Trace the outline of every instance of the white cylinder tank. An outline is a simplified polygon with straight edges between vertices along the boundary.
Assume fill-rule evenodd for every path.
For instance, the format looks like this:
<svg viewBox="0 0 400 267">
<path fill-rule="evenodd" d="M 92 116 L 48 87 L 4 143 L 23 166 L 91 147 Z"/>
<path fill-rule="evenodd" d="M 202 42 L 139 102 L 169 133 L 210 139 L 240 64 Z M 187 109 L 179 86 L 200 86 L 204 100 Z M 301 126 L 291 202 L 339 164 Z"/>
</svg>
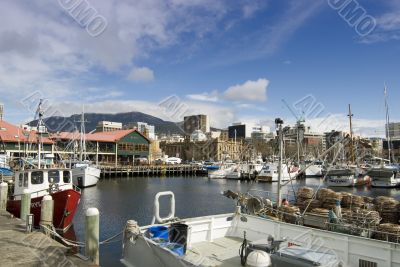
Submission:
<svg viewBox="0 0 400 267">
<path fill-rule="evenodd" d="M 269 267 L 272 265 L 270 256 L 267 252 L 259 250 L 255 250 L 248 255 L 247 259 L 246 266 L 251 267 Z"/>
</svg>

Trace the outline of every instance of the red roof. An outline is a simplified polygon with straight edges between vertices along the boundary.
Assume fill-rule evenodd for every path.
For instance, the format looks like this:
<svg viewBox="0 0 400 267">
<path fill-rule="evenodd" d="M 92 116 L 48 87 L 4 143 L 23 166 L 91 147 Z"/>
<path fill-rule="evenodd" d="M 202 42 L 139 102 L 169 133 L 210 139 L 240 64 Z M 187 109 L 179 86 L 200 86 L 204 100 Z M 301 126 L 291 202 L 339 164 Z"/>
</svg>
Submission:
<svg viewBox="0 0 400 267">
<path fill-rule="evenodd" d="M 127 135 L 131 133 L 136 132 L 142 136 L 147 140 L 149 141 L 149 139 L 141 133 L 135 129 L 129 129 L 127 130 L 118 130 L 107 132 L 97 132 L 85 135 L 85 139 L 88 141 L 109 142 L 116 142 L 121 139 Z M 56 139 L 62 139 L 66 140 L 79 139 L 80 137 L 80 133 L 78 132 L 61 132 L 59 133 L 53 134 L 52 133 L 51 138 Z"/>
<path fill-rule="evenodd" d="M 36 131 L 27 131 L 17 126 L 11 124 L 3 120 L 0 120 L 0 140 L 3 142 L 25 142 L 36 143 L 38 137 Z M 42 137 L 42 138 L 43 143 L 50 144 L 54 143 L 53 142 L 53 141 L 46 137 Z"/>
</svg>

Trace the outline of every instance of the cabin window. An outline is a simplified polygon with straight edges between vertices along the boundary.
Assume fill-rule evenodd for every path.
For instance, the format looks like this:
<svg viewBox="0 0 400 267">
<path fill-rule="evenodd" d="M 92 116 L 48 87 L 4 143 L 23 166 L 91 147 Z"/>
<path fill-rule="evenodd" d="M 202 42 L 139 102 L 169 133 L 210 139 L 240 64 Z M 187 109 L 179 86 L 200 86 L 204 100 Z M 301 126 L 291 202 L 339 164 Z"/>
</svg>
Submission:
<svg viewBox="0 0 400 267">
<path fill-rule="evenodd" d="M 69 171 L 64 171 L 63 174 L 63 182 L 66 183 L 70 183 L 71 181 L 71 176 Z"/>
<path fill-rule="evenodd" d="M 28 187 L 28 173 L 24 173 L 24 177 L 23 181 L 24 187 Z"/>
<path fill-rule="evenodd" d="M 18 183 L 19 187 L 22 187 L 23 183 L 23 173 L 21 173 L 20 172 L 19 177 Z"/>
<path fill-rule="evenodd" d="M 360 259 L 359 262 L 359 267 L 376 267 L 378 266 L 376 262 L 373 262 Z"/>
<path fill-rule="evenodd" d="M 36 171 L 31 173 L 31 184 L 42 184 L 44 180 L 43 177 L 43 172 L 41 171 Z"/>
<path fill-rule="evenodd" d="M 54 171 L 49 171 L 48 174 L 48 182 L 59 183 L 60 181 L 60 176 L 59 171 L 53 170 Z"/>
</svg>

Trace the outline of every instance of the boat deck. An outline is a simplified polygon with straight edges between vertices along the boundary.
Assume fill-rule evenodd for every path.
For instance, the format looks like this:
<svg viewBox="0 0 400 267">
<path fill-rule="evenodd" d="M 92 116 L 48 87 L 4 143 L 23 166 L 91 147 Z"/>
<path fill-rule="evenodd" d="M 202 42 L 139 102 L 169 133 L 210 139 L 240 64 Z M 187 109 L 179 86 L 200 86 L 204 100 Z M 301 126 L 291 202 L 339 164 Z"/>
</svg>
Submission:
<svg viewBox="0 0 400 267">
<path fill-rule="evenodd" d="M 211 267 L 216 266 L 229 267 L 227 266 L 235 267 L 239 267 L 241 266 L 239 253 L 239 249 L 244 239 L 236 238 L 225 237 L 214 240 L 213 242 L 204 242 L 193 244 L 191 249 L 188 249 L 185 258 L 187 261 L 191 262 L 196 265 Z"/>
</svg>

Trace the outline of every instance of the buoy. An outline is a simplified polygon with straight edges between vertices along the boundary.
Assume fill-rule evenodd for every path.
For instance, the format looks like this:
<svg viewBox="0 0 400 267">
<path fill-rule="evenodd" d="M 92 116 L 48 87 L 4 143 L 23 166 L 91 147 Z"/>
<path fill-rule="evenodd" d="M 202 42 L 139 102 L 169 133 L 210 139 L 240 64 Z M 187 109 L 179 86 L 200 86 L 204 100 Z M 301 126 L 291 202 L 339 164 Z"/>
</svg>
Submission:
<svg viewBox="0 0 400 267">
<path fill-rule="evenodd" d="M 271 260 L 270 256 L 267 252 L 259 250 L 255 250 L 248 255 L 247 259 L 246 266 L 251 267 L 270 267 L 272 263 Z"/>
</svg>

